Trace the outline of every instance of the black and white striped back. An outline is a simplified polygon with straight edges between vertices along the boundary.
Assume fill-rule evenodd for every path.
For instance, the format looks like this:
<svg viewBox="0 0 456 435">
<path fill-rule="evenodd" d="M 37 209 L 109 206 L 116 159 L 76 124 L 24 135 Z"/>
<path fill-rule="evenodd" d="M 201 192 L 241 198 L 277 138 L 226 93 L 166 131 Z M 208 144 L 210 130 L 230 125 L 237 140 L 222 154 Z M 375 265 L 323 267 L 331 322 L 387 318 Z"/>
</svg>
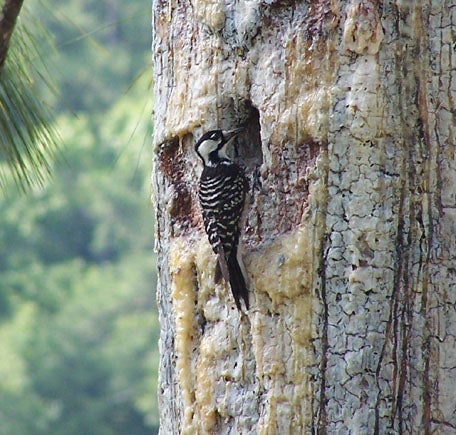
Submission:
<svg viewBox="0 0 456 435">
<path fill-rule="evenodd" d="M 214 252 L 217 252 L 217 246 L 221 243 L 226 256 L 229 256 L 233 248 L 236 247 L 239 239 L 239 222 L 242 214 L 248 183 L 243 171 L 240 167 L 231 161 L 223 160 L 217 165 L 204 167 L 201 177 L 199 187 L 199 197 L 203 212 L 203 217 L 204 225 Z"/>
</svg>

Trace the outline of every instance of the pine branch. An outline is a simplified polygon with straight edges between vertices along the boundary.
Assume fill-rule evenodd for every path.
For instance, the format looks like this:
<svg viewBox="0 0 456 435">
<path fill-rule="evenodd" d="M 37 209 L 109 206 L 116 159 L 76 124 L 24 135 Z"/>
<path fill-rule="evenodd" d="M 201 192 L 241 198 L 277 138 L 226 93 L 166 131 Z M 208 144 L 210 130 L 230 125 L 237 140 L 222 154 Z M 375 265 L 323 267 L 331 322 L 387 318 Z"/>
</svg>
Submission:
<svg viewBox="0 0 456 435">
<path fill-rule="evenodd" d="M 9 48 L 10 42 L 11 37 L 13 33 L 17 18 L 21 9 L 24 0 L 6 0 L 2 8 L 1 16 L 0 21 L 0 70 L 4 63 Z"/>
</svg>

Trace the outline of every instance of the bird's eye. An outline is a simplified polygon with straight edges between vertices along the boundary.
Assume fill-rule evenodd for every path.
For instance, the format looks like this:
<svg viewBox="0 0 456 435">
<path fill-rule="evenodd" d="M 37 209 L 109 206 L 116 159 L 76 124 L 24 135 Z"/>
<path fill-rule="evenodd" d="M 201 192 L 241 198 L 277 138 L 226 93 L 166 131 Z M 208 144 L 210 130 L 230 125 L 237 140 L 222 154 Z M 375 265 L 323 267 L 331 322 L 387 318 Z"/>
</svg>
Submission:
<svg viewBox="0 0 456 435">
<path fill-rule="evenodd" d="M 214 132 L 211 136 L 210 139 L 213 140 L 217 140 L 219 139 L 219 135 L 218 132 Z"/>
</svg>

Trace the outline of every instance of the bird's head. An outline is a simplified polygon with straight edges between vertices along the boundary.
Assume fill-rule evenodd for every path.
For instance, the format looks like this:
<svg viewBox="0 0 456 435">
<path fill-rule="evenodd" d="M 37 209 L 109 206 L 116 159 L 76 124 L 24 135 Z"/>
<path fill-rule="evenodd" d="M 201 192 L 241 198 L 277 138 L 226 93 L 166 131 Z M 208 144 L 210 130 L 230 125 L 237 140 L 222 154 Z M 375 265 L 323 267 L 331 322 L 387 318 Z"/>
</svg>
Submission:
<svg viewBox="0 0 456 435">
<path fill-rule="evenodd" d="M 236 129 L 227 131 L 225 130 L 213 130 L 205 133 L 197 142 L 195 146 L 195 150 L 206 166 L 216 165 L 221 160 L 231 160 L 226 153 L 227 146 L 231 143 L 233 139 L 246 129 L 242 127 Z"/>
</svg>

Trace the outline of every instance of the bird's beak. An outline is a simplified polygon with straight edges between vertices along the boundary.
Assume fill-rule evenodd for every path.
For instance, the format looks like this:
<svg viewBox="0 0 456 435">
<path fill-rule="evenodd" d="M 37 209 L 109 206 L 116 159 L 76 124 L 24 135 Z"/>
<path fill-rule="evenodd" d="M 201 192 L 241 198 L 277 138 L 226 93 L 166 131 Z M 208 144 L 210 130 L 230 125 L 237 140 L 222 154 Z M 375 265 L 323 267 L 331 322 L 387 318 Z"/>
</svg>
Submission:
<svg viewBox="0 0 456 435">
<path fill-rule="evenodd" d="M 227 144 L 233 139 L 238 136 L 241 132 L 245 131 L 246 129 L 245 127 L 241 127 L 239 128 L 227 131 L 224 131 L 222 132 L 225 139 L 225 141 Z"/>
</svg>

